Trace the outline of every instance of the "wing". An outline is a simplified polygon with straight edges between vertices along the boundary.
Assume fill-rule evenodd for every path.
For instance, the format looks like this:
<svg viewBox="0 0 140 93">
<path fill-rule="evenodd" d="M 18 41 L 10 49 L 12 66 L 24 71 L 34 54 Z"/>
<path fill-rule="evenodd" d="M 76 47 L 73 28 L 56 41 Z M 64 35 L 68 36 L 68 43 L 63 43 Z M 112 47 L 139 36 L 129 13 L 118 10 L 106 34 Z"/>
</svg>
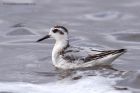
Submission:
<svg viewBox="0 0 140 93">
<path fill-rule="evenodd" d="M 127 51 L 125 50 L 127 49 L 119 49 L 117 50 L 113 50 L 103 51 L 99 51 L 99 53 L 87 56 L 84 61 L 84 62 L 88 62 L 93 60 L 97 60 L 105 57 L 109 55 L 121 54 Z"/>
<path fill-rule="evenodd" d="M 92 54 L 97 54 L 97 49 L 96 51 L 94 50 L 95 51 L 88 49 L 77 47 L 73 47 L 71 46 L 69 47 L 63 51 L 62 55 L 63 59 L 67 60 L 67 62 L 72 62 L 70 63 L 74 62 L 83 63 L 85 62 L 86 59 L 86 61 L 90 59 L 86 57 L 88 57 Z"/>
<path fill-rule="evenodd" d="M 68 62 L 72 62 L 83 63 L 88 62 L 93 60 L 97 60 L 105 57 L 109 55 L 112 55 L 126 51 L 124 49 L 114 50 L 102 51 L 86 48 L 72 47 L 67 48 L 65 51 L 64 51 L 62 55 L 64 59 L 68 61 Z"/>
</svg>

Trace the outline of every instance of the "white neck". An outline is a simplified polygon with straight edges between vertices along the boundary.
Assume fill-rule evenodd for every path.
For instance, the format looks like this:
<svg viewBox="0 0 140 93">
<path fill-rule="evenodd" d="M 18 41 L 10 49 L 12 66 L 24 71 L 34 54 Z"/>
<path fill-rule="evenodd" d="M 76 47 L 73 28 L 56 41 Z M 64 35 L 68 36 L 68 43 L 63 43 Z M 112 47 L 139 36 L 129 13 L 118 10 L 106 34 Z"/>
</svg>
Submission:
<svg viewBox="0 0 140 93">
<path fill-rule="evenodd" d="M 57 64 L 57 60 L 59 57 L 59 53 L 65 48 L 66 48 L 69 43 L 68 40 L 56 40 L 56 42 L 53 49 L 52 54 L 52 58 L 53 64 Z"/>
</svg>

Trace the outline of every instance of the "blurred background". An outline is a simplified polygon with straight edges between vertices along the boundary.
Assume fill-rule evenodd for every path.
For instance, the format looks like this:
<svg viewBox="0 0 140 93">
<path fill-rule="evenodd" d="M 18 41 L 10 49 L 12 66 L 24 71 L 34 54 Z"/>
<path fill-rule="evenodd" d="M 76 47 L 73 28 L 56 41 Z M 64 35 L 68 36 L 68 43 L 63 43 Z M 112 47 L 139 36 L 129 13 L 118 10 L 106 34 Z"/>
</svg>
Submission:
<svg viewBox="0 0 140 93">
<path fill-rule="evenodd" d="M 122 79 L 120 82 L 116 81 L 115 78 L 117 77 L 112 70 L 105 69 L 105 72 L 99 71 L 89 71 L 87 72 L 93 75 L 97 72 L 101 74 L 97 77 L 99 81 L 106 80 L 104 77 L 104 73 L 109 73 L 105 76 L 108 78 L 114 75 L 113 81 L 116 85 L 125 87 L 128 92 L 136 93 L 140 93 L 140 30 L 140 0 L 0 0 L 0 83 L 0 93 L 26 93 L 22 90 L 28 90 L 25 92 L 31 93 L 43 93 L 49 91 L 52 93 L 58 93 L 56 88 L 56 91 L 49 90 L 45 87 L 47 90 L 40 89 L 40 88 L 36 91 L 37 86 L 32 85 L 32 89 L 26 89 L 30 86 L 25 86 L 31 83 L 32 84 L 36 84 L 49 83 L 61 81 L 59 75 L 55 69 L 52 64 L 51 57 L 51 51 L 53 47 L 54 41 L 52 40 L 44 41 L 40 43 L 34 42 L 39 38 L 47 34 L 50 28 L 56 25 L 62 25 L 66 27 L 69 31 L 71 44 L 78 46 L 88 47 L 92 47 L 96 49 L 106 50 L 109 49 L 115 49 L 124 48 L 128 49 L 128 52 L 115 61 L 113 62 L 112 66 L 120 71 L 124 71 L 124 73 L 117 72 Z M 87 85 L 85 86 L 89 86 L 89 93 L 114 93 L 109 91 L 108 89 L 99 91 L 100 87 Z M 78 87 L 77 89 L 81 90 L 80 87 L 87 92 L 87 91 L 84 87 L 87 82 L 82 86 L 83 83 L 78 83 Z M 82 72 L 82 76 L 85 76 L 91 82 L 95 82 L 93 78 L 91 79 Z M 128 93 L 125 91 L 119 91 L 114 89 L 113 91 L 117 91 L 116 93 Z M 70 91 L 74 89 L 73 87 L 69 88 L 65 88 Z M 100 86 L 105 86 L 101 84 L 103 83 L 96 82 Z M 17 82 L 25 82 L 22 84 L 17 84 Z M 79 82 L 85 81 L 81 78 Z M 91 90 L 95 87 L 95 91 Z M 58 88 L 58 90 L 64 90 L 59 88 Z M 73 93 L 79 93 L 77 92 L 73 91 Z M 98 78 L 99 76 L 104 79 Z M 112 85 L 107 86 L 113 86 Z"/>
</svg>

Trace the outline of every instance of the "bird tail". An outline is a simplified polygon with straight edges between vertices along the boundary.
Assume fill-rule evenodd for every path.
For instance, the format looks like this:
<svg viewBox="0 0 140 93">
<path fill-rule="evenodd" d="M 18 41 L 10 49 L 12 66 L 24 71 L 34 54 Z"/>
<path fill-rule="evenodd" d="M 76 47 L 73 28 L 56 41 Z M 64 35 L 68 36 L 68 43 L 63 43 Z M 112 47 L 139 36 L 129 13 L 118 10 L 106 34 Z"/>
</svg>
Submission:
<svg viewBox="0 0 140 93">
<path fill-rule="evenodd" d="M 127 49 L 120 49 L 116 50 L 113 50 L 107 51 L 104 53 L 103 54 L 105 54 L 104 58 L 103 56 L 99 63 L 101 62 L 102 63 L 106 65 L 111 64 L 113 61 L 126 52 L 127 52 Z M 102 54 L 102 53 L 101 53 L 101 54 Z"/>
<path fill-rule="evenodd" d="M 118 53 L 122 54 L 128 51 L 126 50 L 128 49 L 121 49 L 117 50 L 112 50 L 112 53 L 109 54 L 118 54 Z"/>
<path fill-rule="evenodd" d="M 96 60 L 97 62 L 97 64 L 107 65 L 110 64 L 117 58 L 121 55 L 125 53 L 127 50 L 125 49 L 119 49 L 117 50 L 113 50 L 105 51 L 101 51 L 99 54 L 91 55 L 86 58 L 85 57 L 85 62 L 90 62 L 88 61 Z"/>
</svg>

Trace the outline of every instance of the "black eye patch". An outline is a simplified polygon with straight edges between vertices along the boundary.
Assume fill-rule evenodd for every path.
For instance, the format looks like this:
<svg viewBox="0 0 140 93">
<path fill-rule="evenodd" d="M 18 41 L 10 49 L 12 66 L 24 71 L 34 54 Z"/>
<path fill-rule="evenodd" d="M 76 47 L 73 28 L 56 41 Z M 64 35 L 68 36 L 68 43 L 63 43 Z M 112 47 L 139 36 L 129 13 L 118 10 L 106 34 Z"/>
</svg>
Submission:
<svg viewBox="0 0 140 93">
<path fill-rule="evenodd" d="M 65 34 L 61 31 L 58 32 L 62 35 Z"/>
<path fill-rule="evenodd" d="M 61 35 L 65 34 L 63 32 L 57 29 L 54 29 L 53 32 L 56 33 L 60 33 Z"/>
<path fill-rule="evenodd" d="M 53 32 L 55 33 L 59 31 L 58 29 L 54 29 Z"/>
</svg>

